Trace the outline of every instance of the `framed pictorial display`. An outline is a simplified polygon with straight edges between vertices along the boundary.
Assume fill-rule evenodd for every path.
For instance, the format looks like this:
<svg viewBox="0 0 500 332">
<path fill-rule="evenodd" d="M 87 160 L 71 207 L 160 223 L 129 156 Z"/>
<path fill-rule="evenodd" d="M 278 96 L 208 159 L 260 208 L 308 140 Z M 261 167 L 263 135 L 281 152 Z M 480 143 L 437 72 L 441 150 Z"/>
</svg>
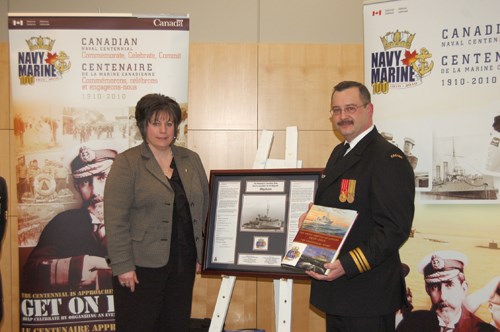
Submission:
<svg viewBox="0 0 500 332">
<path fill-rule="evenodd" d="M 281 267 L 281 261 L 298 230 L 298 219 L 308 208 L 309 203 L 313 202 L 322 169 L 252 169 L 250 170 L 212 170 L 210 174 L 210 191 L 211 197 L 209 217 L 207 221 L 206 238 L 203 268 L 203 274 L 216 274 L 279 278 L 306 278 L 305 272 Z"/>
</svg>

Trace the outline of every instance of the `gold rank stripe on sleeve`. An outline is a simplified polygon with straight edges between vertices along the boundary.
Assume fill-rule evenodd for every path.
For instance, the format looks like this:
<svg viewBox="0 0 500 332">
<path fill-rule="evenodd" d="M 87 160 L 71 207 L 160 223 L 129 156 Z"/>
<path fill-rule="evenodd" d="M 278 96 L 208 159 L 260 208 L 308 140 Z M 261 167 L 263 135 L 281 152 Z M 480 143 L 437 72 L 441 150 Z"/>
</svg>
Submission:
<svg viewBox="0 0 500 332">
<path fill-rule="evenodd" d="M 365 256 L 359 247 L 354 249 L 349 252 L 355 263 L 357 267 L 360 272 L 361 273 L 365 272 L 371 269 L 370 265 L 367 260 Z"/>
</svg>

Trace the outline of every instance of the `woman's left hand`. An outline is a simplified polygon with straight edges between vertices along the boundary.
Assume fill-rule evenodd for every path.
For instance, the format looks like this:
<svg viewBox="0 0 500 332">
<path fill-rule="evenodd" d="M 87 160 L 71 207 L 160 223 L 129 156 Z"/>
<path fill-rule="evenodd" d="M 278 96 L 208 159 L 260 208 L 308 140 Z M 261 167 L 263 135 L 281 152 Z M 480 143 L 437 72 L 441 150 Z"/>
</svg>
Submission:
<svg viewBox="0 0 500 332">
<path fill-rule="evenodd" d="M 134 292 L 136 284 L 140 283 L 139 282 L 135 271 L 129 271 L 118 276 L 118 280 L 123 287 L 129 287 L 131 292 Z"/>
</svg>

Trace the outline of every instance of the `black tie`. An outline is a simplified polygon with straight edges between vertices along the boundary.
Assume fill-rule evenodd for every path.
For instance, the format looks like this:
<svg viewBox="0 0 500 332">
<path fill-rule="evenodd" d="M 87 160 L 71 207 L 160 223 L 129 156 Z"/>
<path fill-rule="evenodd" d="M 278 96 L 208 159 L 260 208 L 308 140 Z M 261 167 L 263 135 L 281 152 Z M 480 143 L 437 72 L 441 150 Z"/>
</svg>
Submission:
<svg viewBox="0 0 500 332">
<path fill-rule="evenodd" d="M 350 147 L 349 143 L 346 142 L 342 147 L 341 154 L 340 153 L 340 158 L 344 157 L 344 156 Z"/>
</svg>

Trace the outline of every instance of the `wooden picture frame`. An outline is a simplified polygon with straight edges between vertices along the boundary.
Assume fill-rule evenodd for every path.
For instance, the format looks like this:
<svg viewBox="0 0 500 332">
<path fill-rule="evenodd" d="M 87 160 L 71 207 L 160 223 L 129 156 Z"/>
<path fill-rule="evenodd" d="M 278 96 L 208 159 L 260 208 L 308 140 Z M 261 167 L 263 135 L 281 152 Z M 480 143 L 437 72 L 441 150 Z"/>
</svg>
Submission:
<svg viewBox="0 0 500 332">
<path fill-rule="evenodd" d="M 304 279 L 308 277 L 303 271 L 281 267 L 281 261 L 298 229 L 298 219 L 308 208 L 309 203 L 313 202 L 315 193 L 321 176 L 322 169 L 311 168 L 307 169 L 254 169 L 232 170 L 211 170 L 210 175 L 210 209 L 206 224 L 205 245 L 202 273 L 207 274 L 279 278 Z"/>
</svg>

